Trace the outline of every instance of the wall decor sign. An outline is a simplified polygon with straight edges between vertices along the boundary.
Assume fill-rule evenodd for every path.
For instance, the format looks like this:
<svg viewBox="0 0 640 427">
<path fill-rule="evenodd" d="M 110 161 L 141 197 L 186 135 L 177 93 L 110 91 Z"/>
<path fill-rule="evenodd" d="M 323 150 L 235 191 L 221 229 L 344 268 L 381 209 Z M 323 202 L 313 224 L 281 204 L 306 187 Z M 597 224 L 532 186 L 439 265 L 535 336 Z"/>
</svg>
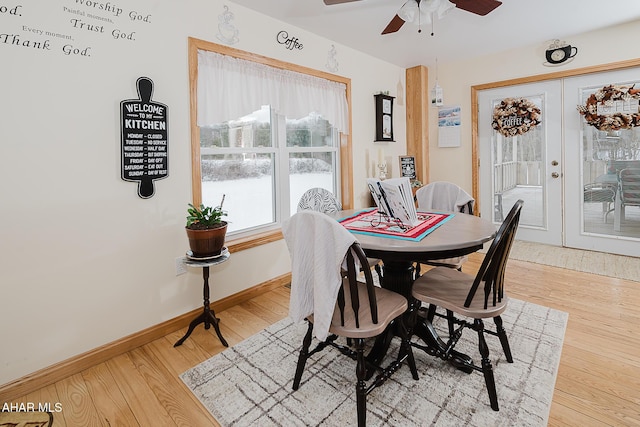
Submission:
<svg viewBox="0 0 640 427">
<path fill-rule="evenodd" d="M 148 6 L 150 10 L 140 9 L 140 3 L 134 6 L 120 2 L 97 0 L 57 0 L 53 1 L 39 2 L 35 7 L 34 2 L 4 1 L 0 2 L 0 19 L 3 27 L 0 34 L 0 48 L 19 49 L 27 50 L 33 54 L 53 54 L 68 58 L 80 58 L 84 60 L 90 60 L 103 54 L 105 49 L 112 51 L 131 47 L 146 37 L 139 37 L 151 31 L 156 18 L 149 11 L 158 7 Z"/>
<path fill-rule="evenodd" d="M 384 94 L 374 94 L 376 111 L 376 141 L 394 141 L 393 130 L 393 103 L 394 97 Z"/>
<path fill-rule="evenodd" d="M 438 108 L 438 147 L 447 148 L 461 147 L 461 125 L 462 121 L 461 110 L 461 106 L 456 105 L 454 106 L 443 106 Z"/>
<path fill-rule="evenodd" d="M 284 30 L 277 33 L 276 39 L 278 43 L 284 46 L 289 50 L 303 50 L 303 45 L 298 38 L 292 36 L 290 37 L 287 31 Z"/>
<path fill-rule="evenodd" d="M 495 107 L 493 113 L 492 128 L 504 136 L 509 137 L 524 134 L 541 123 L 541 110 L 536 104 L 525 98 L 505 98 Z"/>
<path fill-rule="evenodd" d="M 580 114 L 584 116 L 586 123 L 600 130 L 607 131 L 613 130 L 628 129 L 632 127 L 640 126 L 640 89 L 634 89 L 635 84 L 630 86 L 626 85 L 615 85 L 611 84 L 602 88 L 591 94 L 587 100 L 585 105 L 578 105 L 577 108 Z"/>
<path fill-rule="evenodd" d="M 239 31 L 231 22 L 235 17 L 233 13 L 229 11 L 228 6 L 224 5 L 224 12 L 218 16 L 218 32 L 216 36 L 219 40 L 225 43 L 230 45 L 235 44 L 239 41 Z"/>
<path fill-rule="evenodd" d="M 326 69 L 332 72 L 337 72 L 339 68 L 339 64 L 336 57 L 337 53 L 335 46 L 336 45 L 331 45 L 331 49 L 328 52 L 327 57 L 327 61 L 325 65 Z"/>
<path fill-rule="evenodd" d="M 401 177 L 407 177 L 411 180 L 415 180 L 417 178 L 416 173 L 415 157 L 411 156 L 400 156 L 400 167 Z"/>
<path fill-rule="evenodd" d="M 543 64 L 548 66 L 552 65 L 558 65 L 564 63 L 575 56 L 578 50 L 577 47 L 572 46 L 563 41 L 556 39 L 548 48 L 545 52 L 545 55 L 547 62 Z"/>
<path fill-rule="evenodd" d="M 121 176 L 123 180 L 128 181 L 138 182 L 138 195 L 142 198 L 151 198 L 155 192 L 154 180 L 168 177 L 168 158 L 167 105 L 157 102 L 151 101 L 153 90 L 153 81 L 146 77 L 141 77 L 136 80 L 138 99 L 123 100 L 120 104 L 121 126 Z"/>
</svg>

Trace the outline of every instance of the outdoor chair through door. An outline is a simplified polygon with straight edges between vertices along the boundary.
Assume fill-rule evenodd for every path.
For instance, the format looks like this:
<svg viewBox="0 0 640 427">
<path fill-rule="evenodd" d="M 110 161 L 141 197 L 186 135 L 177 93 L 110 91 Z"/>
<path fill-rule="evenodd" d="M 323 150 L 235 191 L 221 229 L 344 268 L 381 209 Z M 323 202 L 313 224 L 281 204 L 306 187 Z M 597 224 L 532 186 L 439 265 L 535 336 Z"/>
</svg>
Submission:
<svg viewBox="0 0 640 427">
<path fill-rule="evenodd" d="M 620 200 L 616 202 L 616 209 L 620 209 L 613 214 L 618 217 L 617 224 L 621 224 L 625 219 L 625 208 L 628 206 L 640 206 L 640 168 L 626 168 L 619 171 L 618 176 L 618 184 L 619 188 L 617 196 Z"/>
</svg>

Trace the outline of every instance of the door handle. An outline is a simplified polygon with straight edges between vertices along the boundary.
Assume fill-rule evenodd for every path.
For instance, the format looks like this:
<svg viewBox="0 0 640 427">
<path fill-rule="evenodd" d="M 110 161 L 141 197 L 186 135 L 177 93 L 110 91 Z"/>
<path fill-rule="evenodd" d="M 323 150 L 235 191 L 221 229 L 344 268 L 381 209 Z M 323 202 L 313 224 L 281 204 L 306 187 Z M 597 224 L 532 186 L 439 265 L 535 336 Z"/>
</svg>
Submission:
<svg viewBox="0 0 640 427">
<path fill-rule="evenodd" d="M 559 173 L 555 172 L 552 172 L 551 174 L 552 178 L 558 178 L 560 176 Z"/>
</svg>

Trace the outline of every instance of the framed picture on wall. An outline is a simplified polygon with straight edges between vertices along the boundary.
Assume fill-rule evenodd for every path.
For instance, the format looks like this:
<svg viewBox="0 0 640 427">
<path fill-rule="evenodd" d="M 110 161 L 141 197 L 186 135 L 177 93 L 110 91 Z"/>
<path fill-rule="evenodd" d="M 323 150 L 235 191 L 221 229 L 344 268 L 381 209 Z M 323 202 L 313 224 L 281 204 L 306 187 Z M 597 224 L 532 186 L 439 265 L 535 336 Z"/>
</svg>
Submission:
<svg viewBox="0 0 640 427">
<path fill-rule="evenodd" d="M 375 94 L 376 119 L 376 141 L 394 141 L 393 130 L 393 101 L 394 97 L 382 94 Z"/>
<path fill-rule="evenodd" d="M 415 157 L 411 156 L 400 156 L 400 169 L 401 177 L 407 177 L 411 180 L 416 180 L 416 172 Z"/>
</svg>

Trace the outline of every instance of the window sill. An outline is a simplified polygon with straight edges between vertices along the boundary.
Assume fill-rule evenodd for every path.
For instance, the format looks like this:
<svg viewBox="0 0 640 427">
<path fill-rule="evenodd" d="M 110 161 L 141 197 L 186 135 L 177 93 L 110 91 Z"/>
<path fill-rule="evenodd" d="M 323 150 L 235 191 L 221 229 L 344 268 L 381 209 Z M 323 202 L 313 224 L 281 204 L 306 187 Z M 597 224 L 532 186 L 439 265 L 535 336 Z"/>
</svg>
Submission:
<svg viewBox="0 0 640 427">
<path fill-rule="evenodd" d="M 240 238 L 229 240 L 226 241 L 226 245 L 230 252 L 238 252 L 272 242 L 283 239 L 283 236 L 281 230 L 274 230 Z"/>
</svg>

